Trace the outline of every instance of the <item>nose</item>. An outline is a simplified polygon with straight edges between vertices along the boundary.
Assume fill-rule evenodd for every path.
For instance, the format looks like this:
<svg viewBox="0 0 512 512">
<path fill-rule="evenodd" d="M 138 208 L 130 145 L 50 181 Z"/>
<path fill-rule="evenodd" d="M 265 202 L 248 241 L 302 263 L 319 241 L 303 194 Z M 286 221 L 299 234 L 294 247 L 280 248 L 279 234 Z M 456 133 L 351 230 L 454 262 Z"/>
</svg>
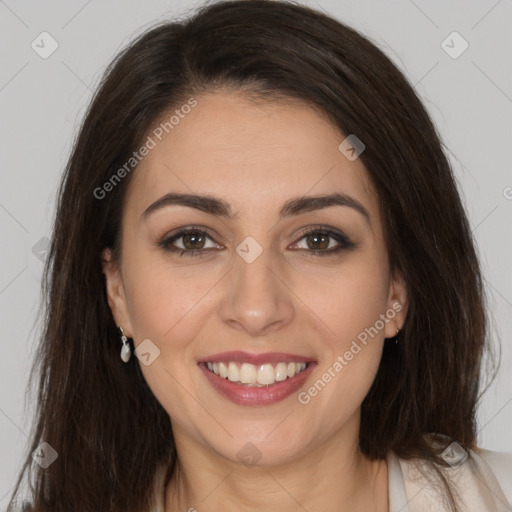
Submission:
<svg viewBox="0 0 512 512">
<path fill-rule="evenodd" d="M 293 294 L 287 281 L 285 273 L 274 269 L 278 267 L 272 260 L 271 250 L 264 250 L 256 260 L 249 263 L 237 255 L 234 258 L 234 266 L 227 276 L 229 280 L 225 285 L 226 292 L 220 307 L 220 314 L 223 321 L 231 327 L 244 331 L 253 336 L 263 336 L 282 328 L 289 324 L 294 318 Z"/>
</svg>

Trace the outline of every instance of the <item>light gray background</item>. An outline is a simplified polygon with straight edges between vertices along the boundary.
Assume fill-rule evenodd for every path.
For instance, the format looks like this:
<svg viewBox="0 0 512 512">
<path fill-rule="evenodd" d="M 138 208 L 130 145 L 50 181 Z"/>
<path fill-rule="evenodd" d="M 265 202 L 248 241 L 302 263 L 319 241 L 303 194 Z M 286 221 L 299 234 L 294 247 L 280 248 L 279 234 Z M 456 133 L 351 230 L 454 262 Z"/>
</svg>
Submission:
<svg viewBox="0 0 512 512">
<path fill-rule="evenodd" d="M 2 250 L 0 254 L 0 304 L 1 340 L 0 379 L 0 508 L 5 505 L 25 450 L 31 423 L 31 401 L 24 415 L 24 393 L 35 344 L 37 312 L 45 237 L 50 235 L 56 188 L 84 110 L 103 70 L 122 46 L 157 20 L 183 14 L 202 2 L 188 1 L 48 1 L 44 2 L 0 0 L 0 225 Z M 512 350 L 511 346 L 512 314 L 512 229 L 512 69 L 512 0 L 446 1 L 398 0 L 392 1 L 370 0 L 303 0 L 309 5 L 319 7 L 360 30 L 378 44 L 408 76 L 427 106 L 445 142 L 459 182 L 479 249 L 490 298 L 489 310 L 495 320 L 493 339 L 502 339 L 502 363 L 498 378 L 485 396 L 479 411 L 479 443 L 485 448 L 512 452 Z M 49 58 L 43 60 L 30 46 L 44 30 L 50 33 L 60 46 Z M 469 43 L 468 49 L 457 58 L 450 57 L 440 44 L 455 30 Z M 452 53 L 462 48 L 460 39 L 447 38 Z"/>
</svg>

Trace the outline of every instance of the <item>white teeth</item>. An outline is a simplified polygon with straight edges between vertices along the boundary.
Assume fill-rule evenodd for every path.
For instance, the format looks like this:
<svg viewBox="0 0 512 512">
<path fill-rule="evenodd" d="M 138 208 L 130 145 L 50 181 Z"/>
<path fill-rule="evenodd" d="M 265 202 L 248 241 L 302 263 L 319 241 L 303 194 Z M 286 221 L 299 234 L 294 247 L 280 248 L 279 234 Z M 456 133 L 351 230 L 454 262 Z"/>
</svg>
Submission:
<svg viewBox="0 0 512 512">
<path fill-rule="evenodd" d="M 255 366 L 251 364 L 243 363 L 241 366 L 239 374 L 239 379 L 241 383 L 254 384 L 256 383 L 258 374 Z"/>
<path fill-rule="evenodd" d="M 278 363 L 276 366 L 275 371 L 276 381 L 282 381 L 286 379 L 287 377 L 287 364 L 285 363 Z"/>
<path fill-rule="evenodd" d="M 238 367 L 235 362 L 230 362 L 228 368 L 228 374 L 227 376 L 230 381 L 235 382 L 239 381 L 239 371 Z"/>
<path fill-rule="evenodd" d="M 218 369 L 220 377 L 225 378 L 227 378 L 228 374 L 228 369 L 226 365 L 223 363 L 221 361 L 218 365 Z"/>
<path fill-rule="evenodd" d="M 232 382 L 257 387 L 272 385 L 276 382 L 283 381 L 296 375 L 303 371 L 306 367 L 306 362 L 298 363 L 292 362 L 288 363 L 282 362 L 277 363 L 275 367 L 269 363 L 257 366 L 247 363 L 243 363 L 239 366 L 236 362 L 222 362 L 216 363 L 206 362 L 208 369 L 222 378 L 226 378 Z"/>
<path fill-rule="evenodd" d="M 276 381 L 275 376 L 275 370 L 271 364 L 264 364 L 259 367 L 257 377 L 257 382 L 260 384 L 264 384 L 268 385 L 272 384 Z"/>
</svg>

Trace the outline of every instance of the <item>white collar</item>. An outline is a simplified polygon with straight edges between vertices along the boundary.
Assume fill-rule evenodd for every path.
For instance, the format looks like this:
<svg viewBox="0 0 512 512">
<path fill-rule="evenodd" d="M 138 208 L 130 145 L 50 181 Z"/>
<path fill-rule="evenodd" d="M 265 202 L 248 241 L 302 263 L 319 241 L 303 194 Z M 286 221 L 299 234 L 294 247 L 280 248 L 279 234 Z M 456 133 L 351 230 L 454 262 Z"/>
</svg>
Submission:
<svg viewBox="0 0 512 512">
<path fill-rule="evenodd" d="M 453 443 L 442 453 L 449 466 L 441 469 L 444 476 L 455 488 L 459 495 L 459 502 L 462 502 L 468 512 L 512 512 L 512 454 L 488 451 L 477 448 L 473 450 L 464 448 L 458 443 Z M 437 476 L 433 467 L 421 458 L 403 459 L 397 457 L 395 453 L 389 452 L 387 457 L 388 471 L 389 506 L 390 512 L 422 512 L 426 510 L 434 510 L 438 512 L 451 512 L 445 499 L 441 483 Z M 449 450 L 454 445 L 455 449 Z"/>
<path fill-rule="evenodd" d="M 405 488 L 403 474 L 399 460 L 394 452 L 390 451 L 386 458 L 388 470 L 388 481 L 389 503 L 389 512 L 409 512 L 408 500 Z"/>
</svg>

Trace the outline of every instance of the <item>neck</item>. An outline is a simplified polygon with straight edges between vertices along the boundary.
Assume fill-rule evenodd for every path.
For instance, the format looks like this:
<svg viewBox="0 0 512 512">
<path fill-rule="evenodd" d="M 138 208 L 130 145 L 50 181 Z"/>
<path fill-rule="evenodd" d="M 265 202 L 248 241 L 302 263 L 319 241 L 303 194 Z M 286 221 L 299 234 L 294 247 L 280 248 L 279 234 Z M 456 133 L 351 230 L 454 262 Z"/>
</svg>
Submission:
<svg viewBox="0 0 512 512">
<path fill-rule="evenodd" d="M 388 481 L 386 460 L 371 461 L 360 452 L 357 441 L 347 442 L 346 437 L 334 436 L 328 441 L 315 447 L 299 458 L 285 464 L 268 466 L 262 465 L 249 466 L 227 459 L 197 443 L 178 429 L 173 428 L 179 459 L 178 469 L 166 489 L 165 512 L 191 511 L 212 512 L 220 510 L 237 510 L 241 512 L 265 511 L 270 512 L 317 510 L 329 510 L 359 512 L 370 510 L 377 512 L 388 512 Z"/>
</svg>

